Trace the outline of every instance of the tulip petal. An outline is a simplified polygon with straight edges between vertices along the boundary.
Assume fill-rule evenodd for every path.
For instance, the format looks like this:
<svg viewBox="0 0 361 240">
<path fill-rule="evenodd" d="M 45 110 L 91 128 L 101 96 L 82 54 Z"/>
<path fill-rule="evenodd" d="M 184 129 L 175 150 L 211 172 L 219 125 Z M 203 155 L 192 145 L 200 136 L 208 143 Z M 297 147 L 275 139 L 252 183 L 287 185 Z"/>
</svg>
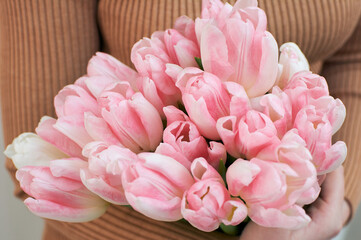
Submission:
<svg viewBox="0 0 361 240">
<path fill-rule="evenodd" d="M 249 215 L 252 220 L 253 221 L 258 224 L 265 227 L 283 228 L 285 229 L 294 230 L 302 228 L 306 226 L 312 219 L 307 215 L 302 207 L 296 205 L 292 206 L 287 209 L 283 211 L 275 208 L 269 208 L 267 209 L 261 206 L 257 206 L 250 207 L 249 211 Z"/>
<path fill-rule="evenodd" d="M 85 222 L 93 220 L 99 217 L 105 213 L 106 209 L 106 205 L 101 205 L 88 208 L 74 208 L 61 205 L 50 201 L 44 200 L 38 200 L 31 198 L 27 198 L 24 202 L 31 212 L 38 216 L 45 218 L 61 221 L 68 222 Z"/>
<path fill-rule="evenodd" d="M 50 117 L 45 116 L 41 118 L 41 119 L 38 126 L 35 131 L 41 138 L 57 147 L 59 149 L 70 156 L 73 157 L 83 158 L 82 153 L 81 155 L 82 149 L 79 145 L 62 133 L 55 128 L 54 126 L 56 123 L 56 119 L 54 119 Z"/>
<path fill-rule="evenodd" d="M 96 194 L 105 200 L 113 204 L 120 205 L 127 205 L 128 203 L 125 197 L 124 190 L 121 185 L 117 186 L 120 188 L 114 188 L 116 187 L 110 185 L 106 182 L 100 177 L 96 176 L 93 176 L 89 171 L 85 170 L 81 170 L 80 174 L 81 178 L 81 180 L 86 187 L 92 192 Z"/>
</svg>

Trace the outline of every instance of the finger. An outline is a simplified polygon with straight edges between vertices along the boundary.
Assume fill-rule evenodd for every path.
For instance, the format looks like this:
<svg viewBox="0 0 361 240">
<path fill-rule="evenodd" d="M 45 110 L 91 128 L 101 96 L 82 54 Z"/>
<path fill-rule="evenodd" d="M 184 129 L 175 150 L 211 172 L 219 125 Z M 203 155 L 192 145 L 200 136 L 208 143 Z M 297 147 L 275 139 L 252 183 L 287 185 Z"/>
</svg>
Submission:
<svg viewBox="0 0 361 240">
<path fill-rule="evenodd" d="M 332 172 L 327 174 L 326 178 L 321 188 L 321 192 L 320 196 L 323 200 L 329 204 L 334 205 L 338 205 L 344 201 L 344 174 L 343 167 L 341 166 Z"/>
<path fill-rule="evenodd" d="M 343 222 L 343 226 L 346 226 L 351 218 L 352 216 L 352 210 L 349 203 L 344 199 L 343 204 L 342 216 Z"/>
<path fill-rule="evenodd" d="M 321 186 L 326 178 L 326 174 L 324 174 L 317 177 L 318 178 L 318 182 L 320 186 Z"/>
</svg>

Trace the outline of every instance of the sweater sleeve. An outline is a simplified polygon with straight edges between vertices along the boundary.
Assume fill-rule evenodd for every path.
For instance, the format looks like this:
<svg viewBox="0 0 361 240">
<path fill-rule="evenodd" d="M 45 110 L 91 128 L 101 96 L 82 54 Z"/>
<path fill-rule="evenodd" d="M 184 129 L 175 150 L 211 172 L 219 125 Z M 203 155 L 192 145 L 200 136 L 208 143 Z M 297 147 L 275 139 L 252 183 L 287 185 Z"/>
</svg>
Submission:
<svg viewBox="0 0 361 240">
<path fill-rule="evenodd" d="M 53 98 L 62 87 L 73 82 L 85 72 L 87 63 L 90 58 L 99 48 L 99 36 L 96 22 L 97 0 L 54 0 L 50 1 L 44 0 L 0 0 L 0 94 L 5 146 L 22 132 L 33 132 L 40 119 L 44 115 L 54 116 Z M 11 160 L 7 159 L 6 166 L 13 178 L 16 170 Z M 22 192 L 15 178 L 15 194 L 19 197 L 24 197 Z"/>
<path fill-rule="evenodd" d="M 361 139 L 361 18 L 353 34 L 339 51 L 325 62 L 322 74 L 327 79 L 329 86 L 331 95 L 342 100 L 346 107 L 346 118 L 342 127 L 334 136 L 334 141 L 341 140 L 346 142 L 348 149 L 347 157 L 344 164 L 345 170 L 345 197 L 352 203 L 353 213 L 357 208 L 361 199 L 361 186 L 360 182 L 361 178 L 361 149 L 360 145 Z"/>
</svg>

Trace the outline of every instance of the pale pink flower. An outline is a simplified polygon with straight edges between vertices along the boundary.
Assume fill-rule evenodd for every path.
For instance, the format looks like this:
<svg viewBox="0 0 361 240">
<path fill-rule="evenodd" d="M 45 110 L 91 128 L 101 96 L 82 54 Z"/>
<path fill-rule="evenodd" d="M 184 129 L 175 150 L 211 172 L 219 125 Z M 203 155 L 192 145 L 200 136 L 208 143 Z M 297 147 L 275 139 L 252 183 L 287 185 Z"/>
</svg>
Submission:
<svg viewBox="0 0 361 240">
<path fill-rule="evenodd" d="M 268 146 L 279 142 L 276 128 L 270 118 L 264 114 L 254 110 L 250 110 L 243 117 L 238 120 L 235 116 L 224 117 L 218 120 L 217 125 L 217 129 L 226 148 L 228 153 L 237 158 L 245 155 L 248 159 L 258 156 L 257 155 L 260 151 Z"/>
<path fill-rule="evenodd" d="M 296 44 L 291 42 L 283 44 L 280 48 L 280 53 L 281 51 L 279 62 L 279 69 L 275 85 L 283 89 L 288 83 L 294 74 L 298 72 L 305 71 L 310 71 L 308 62 L 306 58 L 302 52 Z"/>
<path fill-rule="evenodd" d="M 158 87 L 157 82 L 152 79 L 148 77 L 142 77 L 138 78 L 138 86 L 139 90 L 144 96 L 157 110 L 161 116 L 163 118 L 164 118 L 163 107 L 170 105 L 178 106 L 176 105 L 181 102 L 181 95 L 178 89 L 172 94 L 173 93 L 165 93 Z M 174 85 L 173 78 L 169 77 L 170 78 L 171 78 L 172 83 L 168 83 Z M 166 75 L 167 73 L 166 69 L 161 70 L 164 71 Z M 168 87 L 166 86 L 161 87 L 165 89 Z"/>
<path fill-rule="evenodd" d="M 324 96 L 329 96 L 328 86 L 326 80 L 322 77 L 316 74 L 310 72 L 305 71 L 299 72 L 293 75 L 293 76 L 289 82 L 283 90 L 289 97 L 292 104 L 292 108 L 293 122 L 298 112 L 305 106 L 309 104 L 311 100 L 317 99 Z"/>
<path fill-rule="evenodd" d="M 202 3 L 202 9 L 201 18 L 204 19 L 212 19 L 217 17 L 224 6 L 224 2 L 223 4 L 220 0 L 203 0 Z"/>
<path fill-rule="evenodd" d="M 182 16 L 178 18 L 177 18 L 174 25 L 174 29 L 176 30 L 185 37 L 190 40 L 197 44 L 198 43 L 195 32 L 195 25 L 194 20 L 186 16 Z"/>
<path fill-rule="evenodd" d="M 222 222 L 228 225 L 237 225 L 245 219 L 247 215 L 247 208 L 240 199 L 231 198 L 229 193 L 223 183 L 212 178 L 208 178 L 195 182 L 184 194 L 182 201 L 182 215 L 191 225 L 203 231 L 210 232 L 216 230 Z"/>
<path fill-rule="evenodd" d="M 90 221 L 99 217 L 106 211 L 107 203 L 97 196 L 86 189 L 80 179 L 79 173 L 80 169 L 86 166 L 88 162 L 78 159 L 64 159 L 51 161 L 50 167 L 40 167 L 30 166 L 22 168 L 16 172 L 16 177 L 20 183 L 21 188 L 31 197 L 27 198 L 24 202 L 31 212 L 41 217 L 68 222 L 83 222 Z"/>
<path fill-rule="evenodd" d="M 57 148 L 71 157 L 83 158 L 82 153 L 82 148 L 76 143 L 68 137 L 61 132 L 57 130 L 54 126 L 55 125 L 57 120 L 53 118 L 47 116 L 43 116 L 45 117 L 42 117 L 36 129 L 35 130 L 38 136 L 39 136 L 44 140 L 53 145 Z"/>
<path fill-rule="evenodd" d="M 162 138 L 163 128 L 161 117 L 155 108 L 145 99 L 141 93 L 136 93 L 129 99 L 125 98 L 122 94 L 112 91 L 104 91 L 99 98 L 100 106 L 101 106 L 102 118 L 97 118 L 91 115 L 91 121 L 86 121 L 87 130 L 93 139 L 108 142 L 107 140 L 110 140 L 110 144 L 115 144 L 116 140 L 118 140 L 119 145 L 129 148 L 136 153 L 146 151 L 154 151 L 159 144 Z"/>
<path fill-rule="evenodd" d="M 336 133 L 339 130 L 343 123 L 345 119 L 346 115 L 346 109 L 344 105 L 340 99 L 335 99 L 331 96 L 324 96 L 317 99 L 313 99 L 309 102 L 311 106 L 312 105 L 316 107 L 315 108 L 318 113 L 326 116 L 332 127 L 332 135 Z"/>
<path fill-rule="evenodd" d="M 236 225 L 243 221 L 247 214 L 247 209 L 242 201 L 238 199 L 231 198 L 229 193 L 225 187 L 223 180 L 219 173 L 203 158 L 197 158 L 192 163 L 191 168 L 191 172 L 195 180 L 198 185 L 194 184 L 183 197 L 182 206 L 182 214 L 192 225 L 204 231 L 212 231 L 213 228 L 217 228 L 221 222 L 227 225 Z M 202 192 L 197 192 L 198 188 Z"/>
<path fill-rule="evenodd" d="M 324 174 L 332 171 L 342 164 L 346 157 L 347 153 L 347 148 L 345 142 L 339 141 L 332 145 L 332 139 L 333 129 L 327 114 L 323 111 L 317 111 L 316 107 L 312 105 L 308 105 L 299 111 L 297 115 L 295 120 L 294 127 L 298 129 L 299 135 L 304 139 L 307 144 L 308 148 L 312 154 L 313 158 L 313 162 L 317 169 L 318 174 Z"/>
<path fill-rule="evenodd" d="M 115 82 L 124 81 L 129 82 L 133 89 L 137 91 L 136 80 L 138 75 L 136 71 L 127 66 L 112 56 L 108 54 L 102 52 L 98 52 L 88 61 L 87 72 L 89 77 L 93 77 L 96 76 L 92 82 L 92 84 L 100 85 L 104 85 L 104 81 L 111 81 Z"/>
<path fill-rule="evenodd" d="M 286 164 L 260 160 L 261 159 L 254 158 L 250 161 L 238 159 L 229 167 L 226 175 L 230 193 L 234 196 L 240 196 L 246 203 L 249 208 L 249 215 L 252 220 L 258 224 L 267 227 L 274 227 L 292 229 L 300 228 L 308 224 L 311 220 L 310 218 L 300 206 L 291 201 L 294 198 L 287 198 L 288 194 L 294 193 L 292 183 L 292 176 L 297 178 L 297 174 L 292 168 Z M 287 183 L 291 183 L 290 187 Z M 290 175 L 291 180 L 288 179 Z"/>
<path fill-rule="evenodd" d="M 102 92 L 109 88 L 111 88 L 115 86 L 119 86 L 117 87 L 123 86 L 123 88 L 128 88 L 129 85 L 128 94 L 129 95 L 135 94 L 133 88 L 128 81 L 122 81 L 114 80 L 113 78 L 102 76 L 93 76 L 91 77 L 84 77 L 83 76 L 84 80 L 83 82 L 85 86 L 89 91 L 95 98 L 98 98 Z"/>
<path fill-rule="evenodd" d="M 181 98 L 180 91 L 175 85 L 174 79 L 166 74 L 166 64 L 175 63 L 175 59 L 171 58 L 168 52 L 167 47 L 164 41 L 164 32 L 155 32 L 150 39 L 148 38 L 144 38 L 136 43 L 132 48 L 131 59 L 140 76 L 138 80 L 138 88 L 151 103 L 156 107 L 160 114 L 162 114 L 162 107 L 169 105 L 177 105 L 177 103 Z"/>
<path fill-rule="evenodd" d="M 168 107 L 164 107 L 163 110 L 165 114 L 167 122 L 167 126 L 168 126 L 174 122 L 177 121 L 190 121 L 189 117 L 182 111 L 179 109 L 173 106 L 166 106 Z"/>
<path fill-rule="evenodd" d="M 164 42 L 169 55 L 172 61 L 171 63 L 177 64 L 183 68 L 190 67 L 197 67 L 197 62 L 195 61 L 195 57 L 200 57 L 199 48 L 197 44 L 191 40 L 185 37 L 175 29 L 169 29 L 164 32 Z"/>
<path fill-rule="evenodd" d="M 219 182 L 224 183 L 222 178 L 216 169 L 208 163 L 206 159 L 202 158 L 198 158 L 194 160 L 191 165 L 191 172 L 195 181 L 199 181 L 207 179 L 212 179 Z"/>
<path fill-rule="evenodd" d="M 122 181 L 126 198 L 130 205 L 137 211 L 153 219 L 163 221 L 176 221 L 182 218 L 181 211 L 181 200 L 184 193 L 194 182 L 190 172 L 181 164 L 174 159 L 170 157 L 155 153 L 141 153 L 137 155 L 139 160 L 133 163 L 123 172 Z"/>
<path fill-rule="evenodd" d="M 282 138 L 285 133 L 292 128 L 292 104 L 287 94 L 283 92 L 280 88 L 276 86 L 272 89 L 272 93 L 267 94 L 257 99 L 253 99 L 252 103 L 255 110 L 259 111 L 263 113 L 271 119 L 277 129 L 277 133 L 278 137 Z M 258 102 L 255 104 L 256 100 Z"/>
<path fill-rule="evenodd" d="M 220 1 L 208 1 L 208 7 L 203 8 L 202 15 L 203 19 L 196 19 L 195 26 L 196 32 L 200 47 L 202 63 L 205 71 L 212 73 L 219 77 L 223 81 L 233 81 L 242 85 L 250 98 L 262 95 L 269 91 L 274 84 L 276 80 L 278 69 L 278 48 L 277 43 L 271 33 L 266 31 L 267 21 L 265 13 L 257 7 L 257 1 L 238 1 L 233 8 L 228 4 L 221 5 Z"/>
<path fill-rule="evenodd" d="M 84 113 L 89 112 L 97 116 L 100 116 L 100 110 L 98 104 L 96 100 L 88 91 L 77 85 L 69 85 L 60 90 L 59 93 L 55 96 L 54 103 L 55 108 L 58 118 L 56 122 L 53 127 L 69 138 L 81 147 L 84 147 L 85 145 L 93 140 L 89 135 L 86 130 L 84 126 Z"/>
<path fill-rule="evenodd" d="M 210 73 L 204 72 L 196 68 L 186 68 L 180 73 L 176 84 L 182 91 L 182 98 L 189 117 L 197 126 L 201 134 L 207 138 L 214 140 L 220 140 L 219 135 L 215 127 L 218 119 L 229 115 L 230 96 L 225 87 L 217 76 Z"/>
<path fill-rule="evenodd" d="M 287 133 L 282 139 L 281 143 L 274 149 L 274 153 L 268 156 L 274 155 L 273 161 L 266 161 L 256 158 L 247 161 L 240 159 L 236 160 L 228 169 L 226 177 L 230 193 L 234 196 L 240 196 L 246 203 L 250 210 L 249 215 L 251 219 L 262 226 L 271 227 L 277 227 L 293 229 L 302 227 L 310 221 L 310 219 L 301 207 L 304 204 L 308 204 L 316 200 L 320 189 L 318 185 L 316 169 L 312 162 L 312 155 L 306 147 L 306 143 L 298 134 L 297 130 L 293 129 Z"/>
<path fill-rule="evenodd" d="M 211 165 L 218 170 L 219 162 L 222 158 L 224 164 L 227 157 L 226 149 L 221 143 L 215 142 L 210 142 L 209 146 L 205 139 L 199 132 L 196 126 L 192 122 L 188 121 L 175 121 L 166 127 L 163 134 L 163 142 L 157 147 L 156 152 L 162 154 L 172 157 L 189 169 L 191 164 L 193 160 L 199 157 L 204 157 Z"/>
<path fill-rule="evenodd" d="M 86 145 L 83 151 L 84 156 L 88 158 L 89 164 L 87 168 L 81 170 L 81 174 L 80 174 L 83 184 L 91 191 L 101 197 L 105 200 L 114 204 L 120 204 L 122 205 L 127 204 L 121 180 L 122 173 L 132 162 L 137 160 L 136 154 L 126 148 L 119 147 L 114 145 L 108 146 L 107 144 L 100 142 L 93 142 Z"/>
<path fill-rule="evenodd" d="M 97 115 L 100 115 L 97 102 L 95 98 L 89 94 L 86 90 L 81 87 L 77 85 L 68 85 L 63 88 L 54 98 L 54 104 L 57 116 L 60 118 L 70 116 L 82 116 L 86 112 L 91 112 Z"/>
<path fill-rule="evenodd" d="M 230 106 L 230 115 L 239 118 L 243 117 L 248 111 L 252 109 L 251 102 L 252 99 L 249 99 L 245 90 L 242 85 L 239 84 L 235 82 L 224 82 L 224 85 L 226 88 L 231 97 Z"/>
</svg>

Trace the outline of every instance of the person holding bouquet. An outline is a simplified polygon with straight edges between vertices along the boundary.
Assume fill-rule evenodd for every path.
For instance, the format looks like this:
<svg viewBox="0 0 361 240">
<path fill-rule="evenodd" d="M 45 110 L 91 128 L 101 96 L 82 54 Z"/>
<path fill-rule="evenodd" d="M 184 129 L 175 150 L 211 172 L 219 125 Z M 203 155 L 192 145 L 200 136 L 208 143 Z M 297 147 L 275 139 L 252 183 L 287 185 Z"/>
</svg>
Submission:
<svg viewBox="0 0 361 240">
<path fill-rule="evenodd" d="M 149 1 L 135 0 L 113 1 L 109 0 L 53 1 L 12 1 L 4 0 L 0 2 L 2 26 L 0 30 L 1 58 L 0 70 L 1 96 L 5 144 L 9 144 L 14 137 L 25 131 L 33 131 L 40 117 L 44 115 L 55 116 L 51 101 L 60 89 L 85 74 L 88 60 L 98 51 L 107 52 L 120 60 L 128 66 L 133 67 L 130 56 L 133 44 L 143 37 L 150 37 L 152 32 L 171 28 L 176 18 L 182 15 L 186 15 L 193 19 L 200 16 L 202 0 L 174 1 L 169 0 Z M 279 44 L 291 41 L 297 43 L 304 52 L 310 64 L 311 71 L 322 74 L 326 78 L 331 94 L 343 101 L 348 111 L 343 128 L 334 136 L 334 140 L 343 139 L 348 145 L 348 155 L 345 165 L 326 175 L 319 198 L 305 209 L 312 220 L 307 226 L 298 230 L 284 230 L 276 228 L 266 228 L 251 222 L 246 226 L 240 239 L 264 239 L 265 236 L 271 239 L 328 239 L 336 235 L 349 220 L 357 207 L 361 198 L 361 189 L 358 183 L 358 177 L 361 171 L 360 160 L 360 149 L 356 146 L 361 138 L 360 120 L 361 92 L 361 21 L 361 3 L 356 0 L 319 2 L 315 0 L 309 0 L 301 2 L 282 0 L 271 2 L 259 0 L 257 5 L 265 11 L 268 17 L 268 28 Z M 182 222 L 169 223 L 154 221 L 128 208 L 112 205 L 102 217 L 91 222 L 74 224 L 47 220 L 43 239 L 235 239 L 240 237 L 227 236 L 219 232 L 204 233 Z M 164 118 L 161 112 L 163 105 L 174 104 L 180 97 L 178 90 L 174 88 L 160 93 L 158 105 L 153 102 L 154 108 L 148 107 L 148 113 Z M 218 139 L 218 133 L 210 131 L 209 125 L 201 125 L 189 114 L 202 133 L 209 139 Z M 135 152 L 145 149 L 151 151 L 156 150 L 154 144 L 147 142 L 136 144 L 130 141 L 130 149 Z M 265 87 L 263 83 L 246 89 L 249 96 Z M 148 68 L 141 69 L 132 52 L 132 59 L 137 71 L 146 73 Z M 6 166 L 14 178 L 16 169 L 9 159 Z M 21 198 L 26 198 L 25 194 L 16 182 L 16 195 Z M 182 93 L 194 94 L 178 81 Z M 102 102 L 111 114 L 111 100 Z M 136 100 L 148 106 L 145 100 L 137 95 Z M 156 134 L 152 134 L 147 130 L 152 139 L 161 139 Z M 176 59 L 182 67 L 189 63 Z M 160 118 L 153 128 L 161 128 Z M 162 80 L 171 82 L 171 78 L 162 76 Z M 44 119 L 43 125 L 52 120 Z M 196 57 L 196 51 L 188 50 Z M 88 151 L 89 159 L 94 152 Z M 57 115 L 63 115 L 57 108 Z M 245 5 L 253 1 L 243 1 Z M 98 94 L 96 89 L 91 94 Z M 128 77 L 133 74 L 130 69 Z"/>
</svg>

